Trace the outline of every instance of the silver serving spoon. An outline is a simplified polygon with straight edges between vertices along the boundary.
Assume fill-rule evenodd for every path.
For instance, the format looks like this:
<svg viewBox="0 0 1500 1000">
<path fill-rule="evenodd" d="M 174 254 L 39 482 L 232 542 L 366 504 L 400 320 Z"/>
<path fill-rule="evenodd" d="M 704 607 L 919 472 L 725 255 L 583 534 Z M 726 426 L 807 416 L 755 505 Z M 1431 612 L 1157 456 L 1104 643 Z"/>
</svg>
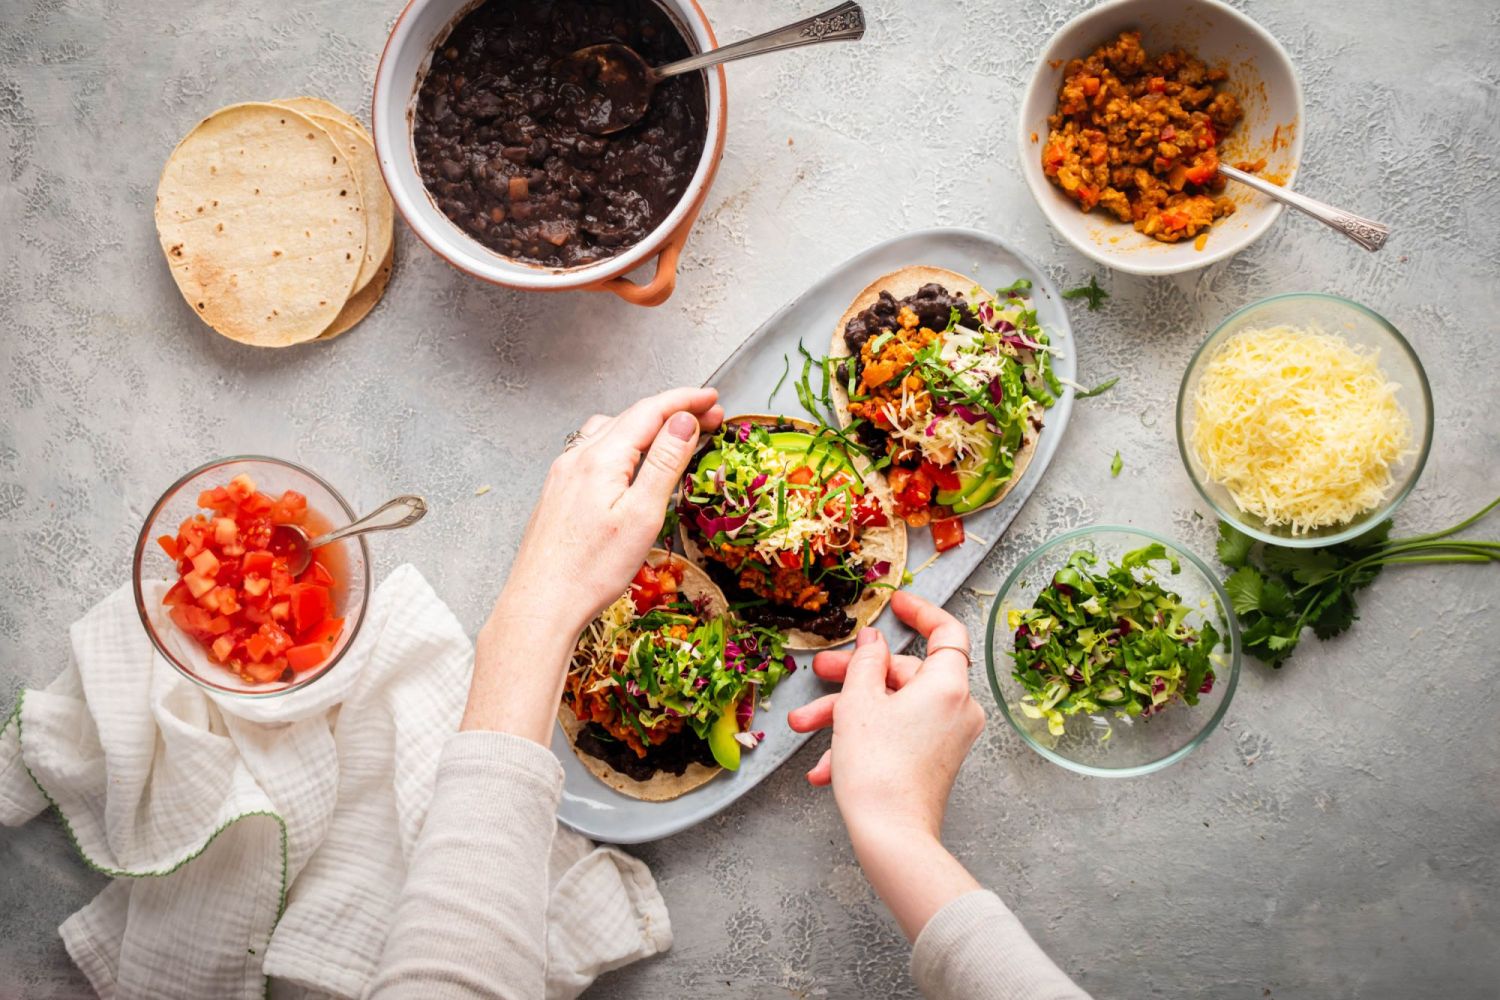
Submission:
<svg viewBox="0 0 1500 1000">
<path fill-rule="evenodd" d="M 1390 234 L 1389 226 L 1310 198 L 1254 175 L 1221 163 L 1218 168 L 1220 173 L 1228 178 L 1248 186 L 1283 204 L 1298 210 L 1334 229 L 1372 252 L 1381 250 Z"/>
<path fill-rule="evenodd" d="M 279 524 L 272 529 L 269 548 L 275 555 L 286 557 L 289 572 L 294 576 L 300 575 L 310 564 L 313 550 L 349 537 L 367 532 L 397 529 L 412 525 L 427 514 L 427 504 L 423 498 L 413 495 L 404 495 L 389 501 L 370 513 L 346 526 L 324 534 L 310 541 L 306 532 L 299 525 Z"/>
<path fill-rule="evenodd" d="M 552 68 L 559 82 L 559 93 L 573 109 L 580 131 L 595 135 L 613 134 L 635 124 L 645 115 L 655 88 L 665 79 L 707 67 L 760 54 L 827 42 L 860 39 L 864 33 L 864 16 L 858 3 L 846 2 L 827 11 L 775 30 L 658 67 L 650 67 L 639 53 L 622 43 L 603 43 L 584 47 L 557 61 Z"/>
</svg>

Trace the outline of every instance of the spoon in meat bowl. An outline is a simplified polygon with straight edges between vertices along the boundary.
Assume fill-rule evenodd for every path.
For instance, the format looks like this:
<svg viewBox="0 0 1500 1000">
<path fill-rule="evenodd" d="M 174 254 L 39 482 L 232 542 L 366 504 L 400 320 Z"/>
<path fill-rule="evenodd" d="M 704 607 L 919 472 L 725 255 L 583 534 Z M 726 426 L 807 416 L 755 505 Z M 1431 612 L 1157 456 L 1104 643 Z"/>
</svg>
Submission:
<svg viewBox="0 0 1500 1000">
<path fill-rule="evenodd" d="M 1302 212 L 1334 229 L 1372 252 L 1381 250 L 1389 236 L 1391 230 L 1383 224 L 1289 190 L 1267 180 L 1220 162 L 1217 168 L 1219 173 L 1232 180 L 1246 185 L 1276 201 Z"/>
<path fill-rule="evenodd" d="M 310 564 L 313 551 L 348 537 L 368 532 L 398 529 L 414 524 L 427 513 L 427 504 L 423 498 L 413 495 L 403 495 L 389 501 L 370 513 L 346 526 L 332 531 L 310 540 L 305 530 L 295 524 L 278 524 L 272 530 L 269 547 L 272 553 L 286 559 L 289 571 L 294 577 L 300 575 Z"/>
<path fill-rule="evenodd" d="M 846 2 L 820 14 L 738 42 L 657 67 L 651 67 L 637 51 L 621 43 L 604 43 L 586 46 L 557 61 L 553 67 L 559 94 L 572 109 L 580 131 L 594 135 L 609 135 L 634 125 L 646 114 L 655 88 L 667 78 L 750 56 L 826 42 L 859 40 L 864 35 L 864 16 L 858 3 Z"/>
</svg>

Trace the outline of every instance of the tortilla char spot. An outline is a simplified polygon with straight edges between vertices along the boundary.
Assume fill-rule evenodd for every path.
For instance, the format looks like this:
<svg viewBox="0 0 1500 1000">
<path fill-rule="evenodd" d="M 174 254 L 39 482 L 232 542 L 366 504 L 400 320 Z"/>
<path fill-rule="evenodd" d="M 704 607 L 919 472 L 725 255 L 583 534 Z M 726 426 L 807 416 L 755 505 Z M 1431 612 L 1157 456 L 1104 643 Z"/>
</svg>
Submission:
<svg viewBox="0 0 1500 1000">
<path fill-rule="evenodd" d="M 347 194 L 347 189 L 341 189 L 339 193 L 340 197 L 345 197 Z"/>
<path fill-rule="evenodd" d="M 205 308 L 205 303 L 201 301 L 197 303 L 197 308 L 201 310 Z"/>
<path fill-rule="evenodd" d="M 218 200 L 212 200 L 210 204 L 214 207 L 218 207 L 219 203 Z"/>
<path fill-rule="evenodd" d="M 218 223 L 216 226 L 216 231 L 221 232 L 225 229 L 223 223 Z"/>
<path fill-rule="evenodd" d="M 272 253 L 273 257 L 278 257 L 282 255 L 282 251 L 278 249 L 279 250 L 273 250 Z"/>
</svg>

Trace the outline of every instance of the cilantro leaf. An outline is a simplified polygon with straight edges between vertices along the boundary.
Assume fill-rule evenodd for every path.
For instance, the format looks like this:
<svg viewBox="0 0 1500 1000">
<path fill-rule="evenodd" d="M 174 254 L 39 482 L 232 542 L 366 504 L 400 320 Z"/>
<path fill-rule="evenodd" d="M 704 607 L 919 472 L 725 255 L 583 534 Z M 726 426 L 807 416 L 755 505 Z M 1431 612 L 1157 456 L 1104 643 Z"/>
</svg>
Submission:
<svg viewBox="0 0 1500 1000">
<path fill-rule="evenodd" d="M 1266 579 L 1261 595 L 1260 610 L 1265 614 L 1272 617 L 1288 617 L 1295 615 L 1295 607 L 1288 589 L 1281 579 L 1274 577 Z"/>
<path fill-rule="evenodd" d="M 1239 568 L 1226 579 L 1224 586 L 1235 612 L 1240 615 L 1245 615 L 1260 609 L 1265 581 L 1260 572 L 1253 567 L 1247 565 Z"/>
<path fill-rule="evenodd" d="M 1299 583 L 1308 584 L 1322 583 L 1341 569 L 1341 561 L 1331 549 L 1298 549 L 1267 545 L 1262 554 L 1264 564 L 1267 568 L 1278 573 L 1289 574 Z"/>
<path fill-rule="evenodd" d="M 1222 563 L 1233 568 L 1246 566 L 1254 542 L 1253 538 L 1241 532 L 1228 522 L 1221 521 L 1219 525 L 1219 540 L 1217 544 L 1217 554 Z"/>
<path fill-rule="evenodd" d="M 1105 300 L 1109 298 L 1109 293 L 1099 286 L 1096 275 L 1091 275 L 1088 285 L 1076 287 L 1062 292 L 1062 298 L 1066 300 L 1086 299 L 1088 311 L 1097 311 Z"/>
</svg>

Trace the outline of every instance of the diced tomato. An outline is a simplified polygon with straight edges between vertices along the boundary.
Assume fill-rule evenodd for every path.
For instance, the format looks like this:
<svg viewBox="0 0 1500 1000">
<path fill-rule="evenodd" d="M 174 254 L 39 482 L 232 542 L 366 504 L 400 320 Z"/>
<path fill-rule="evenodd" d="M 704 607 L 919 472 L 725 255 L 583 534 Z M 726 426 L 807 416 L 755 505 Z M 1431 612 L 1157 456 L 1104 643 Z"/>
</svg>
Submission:
<svg viewBox="0 0 1500 1000">
<path fill-rule="evenodd" d="M 920 468 L 909 473 L 904 485 L 898 494 L 898 500 L 904 508 L 916 510 L 926 507 L 930 504 L 933 486 L 933 482 L 923 469 Z"/>
<path fill-rule="evenodd" d="M 803 563 L 803 558 L 800 552 L 783 550 L 778 552 L 776 556 L 777 560 L 781 566 L 787 569 L 796 569 L 801 567 Z"/>
<path fill-rule="evenodd" d="M 251 662 L 244 664 L 243 668 L 246 675 L 255 682 L 266 683 L 278 680 L 285 672 L 286 668 L 289 664 L 287 660 L 277 659 L 267 663 Z"/>
<path fill-rule="evenodd" d="M 242 560 L 242 569 L 247 576 L 252 573 L 268 578 L 274 562 L 274 556 L 268 551 L 257 550 L 246 553 Z"/>
<path fill-rule="evenodd" d="M 315 558 L 297 579 L 298 583 L 310 583 L 331 588 L 335 582 L 332 575 L 320 561 Z"/>
<path fill-rule="evenodd" d="M 329 618 L 311 630 L 310 630 L 307 637 L 308 641 L 320 643 L 330 646 L 334 645 L 342 634 L 345 622 L 343 618 Z"/>
<path fill-rule="evenodd" d="M 302 671 L 317 666 L 329 658 L 332 652 L 332 645 L 315 642 L 291 647 L 286 652 L 286 663 L 293 671 Z"/>
<path fill-rule="evenodd" d="M 787 474 L 786 480 L 789 484 L 798 485 L 807 485 L 811 483 L 815 477 L 814 471 L 811 467 L 803 465 L 796 468 Z"/>
<path fill-rule="evenodd" d="M 200 575 L 207 578 L 215 577 L 219 569 L 220 564 L 218 559 L 212 551 L 205 549 L 192 558 L 192 563 L 195 571 Z"/>
<path fill-rule="evenodd" d="M 164 594 L 163 604 L 169 606 L 188 603 L 192 600 L 192 596 L 184 582 L 180 579 Z"/>
<path fill-rule="evenodd" d="M 183 576 L 181 581 L 187 588 L 194 600 L 200 599 L 215 587 L 216 583 L 213 579 L 205 577 L 195 570 L 189 572 Z"/>
<path fill-rule="evenodd" d="M 1186 213 L 1175 210 L 1168 210 L 1161 213 L 1161 219 L 1164 227 L 1174 230 L 1186 228 L 1190 220 Z"/>
<path fill-rule="evenodd" d="M 202 640 L 212 635 L 210 628 L 213 617 L 206 611 L 192 604 L 179 604 L 172 607 L 169 613 L 171 618 L 182 628 L 196 639 Z"/>
<path fill-rule="evenodd" d="M 952 517 L 933 521 L 931 527 L 935 547 L 938 552 L 944 552 L 963 544 L 965 535 L 962 519 L 958 517 Z"/>
<path fill-rule="evenodd" d="M 961 481 L 956 469 L 944 466 L 939 466 L 929 460 L 924 459 L 921 469 L 940 490 L 958 490 L 961 486 Z"/>
<path fill-rule="evenodd" d="M 269 512 L 269 517 L 274 524 L 292 523 L 300 523 L 305 516 L 307 508 L 307 501 L 305 496 L 295 491 L 286 490 L 280 499 L 274 502 Z"/>
<path fill-rule="evenodd" d="M 312 584 L 299 584 L 292 585 L 287 594 L 291 607 L 291 618 L 294 631 L 299 635 L 327 618 L 331 610 L 331 596 L 328 588 Z"/>
<path fill-rule="evenodd" d="M 200 512 L 182 520 L 177 535 L 162 535 L 157 543 L 176 566 L 178 578 L 162 598 L 175 625 L 204 646 L 212 658 L 247 681 L 262 683 L 290 679 L 293 672 L 325 662 L 343 633 L 344 619 L 333 617 L 336 578 L 323 561 L 317 559 L 295 580 L 283 560 L 267 549 L 274 523 L 303 522 L 309 514 L 306 496 L 286 490 L 279 499 L 259 492 L 249 476 L 237 476 L 228 484 L 199 493 Z M 657 575 L 655 595 L 676 591 L 679 580 L 668 570 Z M 294 659 L 286 655 L 294 648 L 302 649 Z"/>
<path fill-rule="evenodd" d="M 889 525 L 889 520 L 878 499 L 872 495 L 867 495 L 856 504 L 853 517 L 854 521 L 863 527 L 883 527 Z"/>
</svg>

